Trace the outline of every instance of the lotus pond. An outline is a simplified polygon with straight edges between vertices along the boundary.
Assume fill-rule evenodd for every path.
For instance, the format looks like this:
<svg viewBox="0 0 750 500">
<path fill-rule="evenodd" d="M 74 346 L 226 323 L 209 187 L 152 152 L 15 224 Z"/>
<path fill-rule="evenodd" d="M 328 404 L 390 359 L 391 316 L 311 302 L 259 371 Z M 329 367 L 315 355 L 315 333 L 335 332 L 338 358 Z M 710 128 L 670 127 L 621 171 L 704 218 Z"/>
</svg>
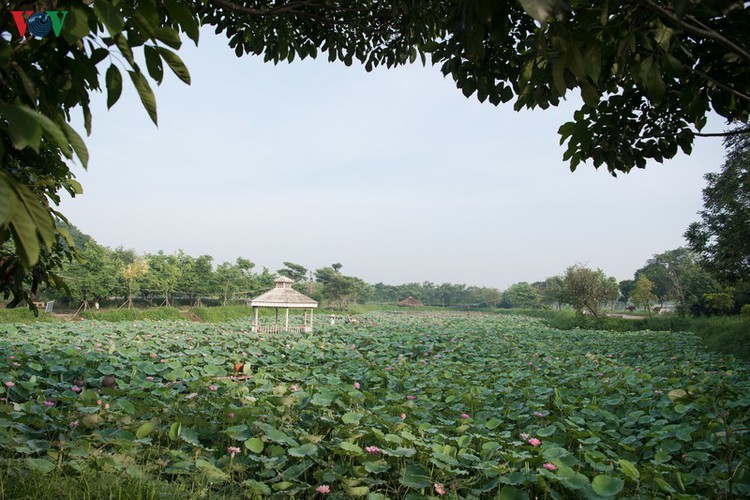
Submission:
<svg viewBox="0 0 750 500">
<path fill-rule="evenodd" d="M 312 335 L 251 333 L 247 320 L 217 325 L 184 322 L 68 323 L 0 326 L 0 455 L 3 484 L 29 479 L 51 481 L 80 477 L 189 485 L 193 496 L 237 498 L 275 496 L 320 497 L 571 498 L 630 497 L 714 498 L 750 496 L 747 436 L 750 389 L 748 365 L 703 351 L 693 334 L 651 332 L 613 333 L 579 330 L 560 332 L 533 318 L 471 314 L 374 314 L 363 316 L 360 325 L 323 326 Z"/>
</svg>

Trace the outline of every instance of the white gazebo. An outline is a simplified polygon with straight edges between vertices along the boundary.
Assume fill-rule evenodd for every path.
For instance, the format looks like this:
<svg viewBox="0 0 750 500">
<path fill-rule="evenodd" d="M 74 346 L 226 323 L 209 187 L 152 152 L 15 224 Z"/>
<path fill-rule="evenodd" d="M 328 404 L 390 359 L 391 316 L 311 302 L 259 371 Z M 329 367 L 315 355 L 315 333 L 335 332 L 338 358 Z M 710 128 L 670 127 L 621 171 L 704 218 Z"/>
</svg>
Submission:
<svg viewBox="0 0 750 500">
<path fill-rule="evenodd" d="M 248 305 L 254 309 L 254 321 L 253 332 L 261 331 L 271 333 L 283 331 L 294 331 L 302 333 L 311 333 L 313 326 L 313 310 L 319 306 L 317 302 L 292 288 L 294 281 L 283 276 L 275 280 L 276 287 L 251 300 Z M 274 308 L 276 313 L 274 326 L 266 326 L 259 323 L 259 308 Z M 289 327 L 289 309 L 304 309 L 303 325 Z M 285 309 L 285 320 L 283 326 L 279 324 L 279 308 Z"/>
</svg>

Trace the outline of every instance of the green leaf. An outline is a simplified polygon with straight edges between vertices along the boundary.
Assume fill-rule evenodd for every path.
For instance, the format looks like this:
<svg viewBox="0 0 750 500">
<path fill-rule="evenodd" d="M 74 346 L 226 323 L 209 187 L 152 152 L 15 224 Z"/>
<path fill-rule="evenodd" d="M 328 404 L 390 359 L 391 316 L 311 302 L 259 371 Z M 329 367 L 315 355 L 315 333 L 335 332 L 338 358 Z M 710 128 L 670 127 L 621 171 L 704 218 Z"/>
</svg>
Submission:
<svg viewBox="0 0 750 500">
<path fill-rule="evenodd" d="M 163 67 L 161 58 L 156 48 L 150 45 L 145 45 L 143 49 L 148 72 L 151 77 L 159 84 L 161 84 L 163 77 Z"/>
<path fill-rule="evenodd" d="M 5 225 L 10 220 L 13 203 L 13 199 L 15 195 L 4 173 L 0 173 L 0 226 Z"/>
<path fill-rule="evenodd" d="M 363 415 L 353 412 L 347 412 L 349 413 L 345 413 L 342 417 L 342 421 L 346 424 L 352 424 L 359 423 L 360 419 L 364 416 Z"/>
<path fill-rule="evenodd" d="M 112 64 L 107 70 L 105 79 L 107 90 L 107 106 L 109 110 L 120 98 L 122 91 L 122 76 L 116 65 Z"/>
<path fill-rule="evenodd" d="M 119 10 L 112 2 L 105 0 L 97 0 L 94 4 L 94 11 L 99 21 L 103 23 L 107 28 L 111 36 L 113 37 L 121 32 L 125 25 L 125 21 Z"/>
<path fill-rule="evenodd" d="M 131 415 L 135 415 L 136 414 L 136 410 L 133 404 L 128 399 L 124 398 L 119 398 L 117 401 L 118 406 L 124 410 L 127 413 Z"/>
<path fill-rule="evenodd" d="M 170 440 L 175 441 L 179 438 L 181 430 L 181 423 L 177 422 L 171 424 L 170 429 L 168 436 Z"/>
<path fill-rule="evenodd" d="M 26 458 L 25 463 L 29 468 L 43 475 L 45 475 L 51 472 L 55 469 L 55 464 L 45 459 L 30 458 Z"/>
<path fill-rule="evenodd" d="M 618 462 L 621 468 L 626 475 L 632 479 L 637 481 L 640 477 L 640 473 L 633 463 L 621 458 Z"/>
<path fill-rule="evenodd" d="M 592 487 L 594 492 L 601 496 L 610 497 L 617 495 L 622 489 L 624 485 L 624 480 L 603 475 L 599 475 L 592 480 Z"/>
<path fill-rule="evenodd" d="M 206 460 L 202 459 L 197 459 L 195 462 L 196 467 L 202 472 L 210 482 L 223 482 L 229 479 L 229 476 L 224 472 L 211 463 Z"/>
<path fill-rule="evenodd" d="M 389 470 L 391 466 L 384 460 L 377 460 L 379 461 L 366 462 L 364 466 L 366 471 L 370 473 L 377 474 L 385 472 Z"/>
<path fill-rule="evenodd" d="M 66 122 L 63 121 L 59 123 L 62 127 L 63 132 L 81 162 L 84 169 L 86 169 L 89 161 L 89 154 L 85 143 L 79 134 Z M 76 190 L 77 194 L 81 194 L 82 190 L 77 182 L 71 179 L 69 182 L 78 184 L 78 190 Z"/>
<path fill-rule="evenodd" d="M 540 437 L 549 437 L 553 435 L 557 429 L 555 425 L 554 424 L 548 426 L 541 429 L 536 432 L 536 435 Z"/>
<path fill-rule="evenodd" d="M 249 479 L 242 482 L 243 485 L 249 489 L 251 493 L 253 493 L 257 495 L 270 496 L 272 492 L 270 487 L 263 483 L 253 479 Z"/>
<path fill-rule="evenodd" d="M 167 63 L 170 68 L 180 80 L 189 85 L 191 84 L 191 78 L 188 70 L 179 56 L 175 53 L 163 47 L 157 47 L 156 49 L 161 56 Z"/>
<path fill-rule="evenodd" d="M 297 457 L 301 457 L 313 455 L 317 450 L 317 446 L 312 443 L 308 443 L 299 447 L 291 448 L 287 451 L 290 456 Z"/>
<path fill-rule="evenodd" d="M 492 417 L 486 424 L 487 429 L 492 430 L 493 430 L 502 424 L 502 420 Z"/>
<path fill-rule="evenodd" d="M 138 93 L 142 103 L 153 123 L 158 125 L 157 119 L 156 100 L 152 90 L 148 82 L 139 71 L 128 71 L 132 81 Z"/>
<path fill-rule="evenodd" d="M 363 453 L 362 448 L 355 444 L 351 443 L 347 441 L 344 441 L 339 444 L 340 448 L 345 451 L 350 455 L 362 455 Z"/>
<path fill-rule="evenodd" d="M 0 105 L 0 114 L 8 121 L 10 138 L 12 143 L 15 148 L 20 150 L 29 147 L 38 152 L 42 134 L 42 129 L 40 125 L 33 115 L 33 111 L 24 106 L 4 105 Z"/>
<path fill-rule="evenodd" d="M 136 431 L 136 436 L 138 439 L 142 439 L 146 437 L 152 433 L 156 427 L 156 423 L 152 421 L 143 423 Z"/>
<path fill-rule="evenodd" d="M 528 493 L 516 487 L 512 486 L 506 486 L 498 492 L 496 499 L 499 500 L 528 500 L 529 496 Z"/>
<path fill-rule="evenodd" d="M 432 486 L 432 481 L 428 472 L 422 467 L 418 465 L 406 465 L 401 471 L 401 475 L 398 481 L 405 486 L 418 489 L 424 488 L 428 488 Z"/>
<path fill-rule="evenodd" d="M 165 3 L 167 10 L 172 17 L 176 20 L 182 31 L 186 33 L 189 38 L 197 45 L 199 38 L 199 26 L 196 18 L 192 11 L 175 0 L 167 0 Z"/>
<path fill-rule="evenodd" d="M 187 427 L 182 427 L 179 432 L 179 437 L 184 441 L 194 446 L 199 447 L 203 447 L 200 441 L 197 433 L 194 429 Z"/>
<path fill-rule="evenodd" d="M 262 452 L 264 448 L 264 444 L 262 440 L 258 438 L 252 438 L 245 441 L 244 444 L 245 447 L 254 453 L 258 454 Z"/>
</svg>

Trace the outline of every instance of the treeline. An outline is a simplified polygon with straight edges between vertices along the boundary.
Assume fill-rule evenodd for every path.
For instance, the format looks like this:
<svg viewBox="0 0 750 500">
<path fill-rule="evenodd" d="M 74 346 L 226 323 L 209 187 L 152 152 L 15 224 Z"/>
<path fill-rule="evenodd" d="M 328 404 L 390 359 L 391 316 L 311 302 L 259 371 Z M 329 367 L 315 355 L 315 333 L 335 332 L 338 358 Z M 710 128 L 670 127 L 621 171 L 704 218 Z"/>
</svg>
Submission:
<svg viewBox="0 0 750 500">
<path fill-rule="evenodd" d="M 70 306 L 87 308 L 106 301 L 110 305 L 132 307 L 134 303 L 156 306 L 170 306 L 178 302 L 190 305 L 226 305 L 243 302 L 272 288 L 277 276 L 286 276 L 296 281 L 295 288 L 324 304 L 344 309 L 355 303 L 394 304 L 407 297 L 413 297 L 427 306 L 454 307 L 520 308 L 525 309 L 570 307 L 583 314 L 600 315 L 603 308 L 622 308 L 629 304 L 649 312 L 656 305 L 695 315 L 711 315 L 737 313 L 741 305 L 750 302 L 750 293 L 743 287 L 728 288 L 699 265 L 698 256 L 688 249 L 680 248 L 655 255 L 636 271 L 632 279 L 619 282 L 599 269 L 591 269 L 583 265 L 572 265 L 563 273 L 538 282 L 519 282 L 504 290 L 450 283 L 437 284 L 430 282 L 390 285 L 382 283 L 370 284 L 359 278 L 344 274 L 340 262 L 313 271 L 298 263 L 286 262 L 280 270 L 272 271 L 265 266 L 258 270 L 251 260 L 244 258 L 216 265 L 210 255 L 194 257 L 180 251 L 173 254 L 158 253 L 138 255 L 134 250 L 106 248 L 70 226 L 82 258 L 64 266 L 62 275 L 68 287 L 68 292 L 46 291 L 48 297 L 72 301 Z"/>
</svg>

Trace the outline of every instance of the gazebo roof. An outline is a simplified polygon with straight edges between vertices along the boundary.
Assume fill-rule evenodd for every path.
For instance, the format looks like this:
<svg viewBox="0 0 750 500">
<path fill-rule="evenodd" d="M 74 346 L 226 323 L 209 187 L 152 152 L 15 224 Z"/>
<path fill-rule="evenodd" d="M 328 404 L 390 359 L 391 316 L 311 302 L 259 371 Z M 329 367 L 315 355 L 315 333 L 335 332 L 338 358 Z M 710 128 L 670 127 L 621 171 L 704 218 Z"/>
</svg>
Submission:
<svg viewBox="0 0 750 500">
<path fill-rule="evenodd" d="M 276 287 L 251 300 L 249 306 L 254 307 L 294 308 L 303 308 L 308 309 L 313 308 L 317 308 L 318 304 L 316 301 L 293 289 L 291 286 L 295 281 L 283 276 L 275 280 Z"/>
</svg>

